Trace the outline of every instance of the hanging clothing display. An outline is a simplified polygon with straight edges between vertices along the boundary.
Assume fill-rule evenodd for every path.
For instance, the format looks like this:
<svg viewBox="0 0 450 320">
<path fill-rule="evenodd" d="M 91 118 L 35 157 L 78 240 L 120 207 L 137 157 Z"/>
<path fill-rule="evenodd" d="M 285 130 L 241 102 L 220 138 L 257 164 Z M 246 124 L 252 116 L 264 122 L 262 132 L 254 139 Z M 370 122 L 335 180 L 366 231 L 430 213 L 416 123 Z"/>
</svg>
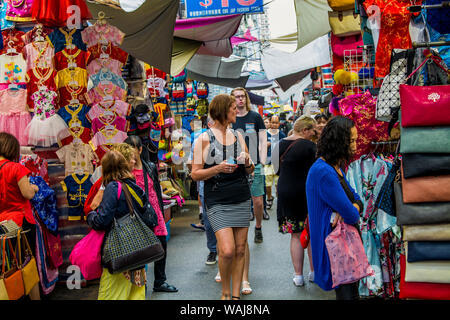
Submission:
<svg viewBox="0 0 450 320">
<path fill-rule="evenodd" d="M 92 162 L 95 158 L 94 153 L 90 145 L 81 143 L 71 143 L 59 149 L 56 153 L 60 161 L 65 164 L 65 175 L 68 176 L 75 173 L 78 174 L 82 174 L 87 173 L 91 174 L 94 172 Z"/>
<path fill-rule="evenodd" d="M 56 29 L 47 37 L 50 42 L 54 48 L 56 53 L 60 52 L 66 48 L 73 50 L 73 49 L 78 48 L 84 51 L 88 51 L 87 50 L 86 46 L 82 39 L 81 30 L 75 29 L 70 30 L 69 28 L 65 27 Z"/>
<path fill-rule="evenodd" d="M 0 127 L 2 131 L 14 135 L 19 141 L 20 145 L 24 146 L 28 144 L 28 137 L 26 133 L 26 129 L 31 120 L 31 116 L 27 109 L 27 91 L 24 89 L 15 90 L 7 89 L 0 91 Z"/>
<path fill-rule="evenodd" d="M 7 0 L 8 4 L 6 12 L 6 19 L 11 21 L 22 22 L 28 22 L 33 21 L 32 14 L 31 15 L 32 5 L 34 0 Z"/>
<path fill-rule="evenodd" d="M 5 84 L 18 84 L 26 82 L 27 64 L 23 57 L 21 53 L 11 55 L 7 53 L 0 55 L 0 83 Z"/>
<path fill-rule="evenodd" d="M 42 68 L 54 68 L 54 50 L 48 41 L 41 42 L 32 42 L 24 46 L 23 55 L 27 63 L 27 71 L 33 69 L 37 67 Z"/>
<path fill-rule="evenodd" d="M 8 4 L 7 0 L 0 0 L 0 31 L 5 29 L 9 29 L 14 27 L 14 22 L 6 19 L 6 15 Z"/>
<path fill-rule="evenodd" d="M 67 192 L 67 198 L 69 206 L 69 221 L 80 220 L 83 215 L 84 204 L 90 189 L 92 187 L 91 176 L 90 174 L 86 174 L 82 175 L 73 173 L 74 174 L 67 176 L 61 183 L 64 191 Z"/>
</svg>

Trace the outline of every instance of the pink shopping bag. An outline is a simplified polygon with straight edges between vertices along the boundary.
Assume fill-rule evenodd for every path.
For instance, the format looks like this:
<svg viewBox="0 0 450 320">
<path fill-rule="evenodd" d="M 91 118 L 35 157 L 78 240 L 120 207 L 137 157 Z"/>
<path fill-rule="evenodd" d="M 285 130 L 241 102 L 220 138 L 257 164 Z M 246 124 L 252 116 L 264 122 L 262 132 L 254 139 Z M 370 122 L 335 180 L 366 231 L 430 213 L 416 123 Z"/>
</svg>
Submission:
<svg viewBox="0 0 450 320">
<path fill-rule="evenodd" d="M 101 231 L 91 230 L 85 237 L 76 244 L 71 253 L 69 258 L 72 264 L 78 266 L 83 276 L 87 280 L 91 280 L 100 278 L 102 274 L 101 255 L 101 249 L 105 233 L 105 231 Z"/>
<path fill-rule="evenodd" d="M 325 240 L 326 247 L 329 255 L 332 275 L 333 287 L 334 288 L 342 284 L 353 283 L 363 278 L 374 274 L 374 271 L 370 265 L 366 256 L 362 242 L 358 232 L 355 227 L 338 221 L 336 228 L 329 234 Z"/>
</svg>

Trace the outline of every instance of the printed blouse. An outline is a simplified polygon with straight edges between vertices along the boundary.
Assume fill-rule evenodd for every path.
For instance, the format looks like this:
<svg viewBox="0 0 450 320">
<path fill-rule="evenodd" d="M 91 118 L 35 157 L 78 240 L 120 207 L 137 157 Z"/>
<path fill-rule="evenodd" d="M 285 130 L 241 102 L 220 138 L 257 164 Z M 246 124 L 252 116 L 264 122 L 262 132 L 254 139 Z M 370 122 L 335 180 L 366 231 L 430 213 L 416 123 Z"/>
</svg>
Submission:
<svg viewBox="0 0 450 320">
<path fill-rule="evenodd" d="M 126 91 L 110 82 L 105 84 L 99 83 L 96 87 L 92 89 L 87 92 L 90 102 L 90 104 L 94 105 L 102 102 L 105 100 L 125 100 L 127 95 Z"/>
<path fill-rule="evenodd" d="M 92 174 L 94 170 L 93 169 L 92 161 L 95 159 L 95 155 L 90 145 L 88 144 L 79 143 L 77 144 L 72 143 L 65 146 L 58 150 L 56 153 L 60 161 L 65 164 L 65 176 L 70 175 L 75 173 L 79 174 L 83 174 L 87 173 Z"/>
<path fill-rule="evenodd" d="M 20 54 L 12 55 L 4 54 L 0 56 L 0 83 L 7 84 L 17 84 L 26 82 L 26 78 L 27 66 L 26 62 L 23 58 L 22 54 L 18 53 Z"/>
<path fill-rule="evenodd" d="M 7 52 L 8 48 L 13 48 L 18 52 L 22 52 L 25 45 L 24 41 L 23 41 L 22 37 L 25 33 L 16 29 L 7 29 L 9 30 L 4 30 L 2 31 L 3 43 L 3 48 L 0 52 L 0 54 L 8 53 Z"/>
<path fill-rule="evenodd" d="M 33 69 L 37 66 L 42 67 L 40 68 L 54 67 L 54 60 L 53 62 L 54 54 L 54 50 L 51 46 L 49 42 L 46 41 L 41 43 L 35 42 L 25 45 L 23 52 L 23 55 L 27 63 L 27 71 Z"/>
</svg>

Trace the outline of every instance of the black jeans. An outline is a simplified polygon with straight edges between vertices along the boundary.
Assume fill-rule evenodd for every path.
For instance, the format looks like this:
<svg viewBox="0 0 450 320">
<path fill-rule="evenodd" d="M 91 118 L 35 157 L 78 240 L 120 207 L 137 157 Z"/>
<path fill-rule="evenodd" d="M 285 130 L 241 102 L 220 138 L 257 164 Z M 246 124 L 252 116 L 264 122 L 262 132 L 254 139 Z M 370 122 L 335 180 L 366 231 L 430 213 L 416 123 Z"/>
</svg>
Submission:
<svg viewBox="0 0 450 320">
<path fill-rule="evenodd" d="M 157 236 L 161 243 L 165 252 L 164 257 L 160 260 L 154 262 L 154 276 L 155 278 L 154 283 L 154 287 L 158 287 L 160 286 L 167 280 L 165 270 L 166 265 L 167 249 L 167 240 L 166 236 Z"/>
<path fill-rule="evenodd" d="M 359 285 L 359 281 L 356 281 L 358 282 L 347 284 L 341 285 L 337 288 L 335 290 L 336 296 L 336 300 L 359 300 L 359 290 L 358 292 Z"/>
</svg>

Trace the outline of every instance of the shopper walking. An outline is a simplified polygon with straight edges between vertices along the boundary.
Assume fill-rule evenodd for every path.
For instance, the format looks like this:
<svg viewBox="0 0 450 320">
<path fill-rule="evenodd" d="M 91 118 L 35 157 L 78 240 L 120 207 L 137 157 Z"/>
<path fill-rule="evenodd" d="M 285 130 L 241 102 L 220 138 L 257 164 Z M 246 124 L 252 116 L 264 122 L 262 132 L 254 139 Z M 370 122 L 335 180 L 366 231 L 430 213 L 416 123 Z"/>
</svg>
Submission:
<svg viewBox="0 0 450 320">
<path fill-rule="evenodd" d="M 215 124 L 207 132 L 202 134 L 195 145 L 191 177 L 196 181 L 205 180 L 204 191 L 206 208 L 209 221 L 216 235 L 219 255 L 219 268 L 222 281 L 222 299 L 239 299 L 244 263 L 244 257 L 250 217 L 251 194 L 246 175 L 253 172 L 254 166 L 249 156 L 245 142 L 241 134 L 230 129 L 229 124 L 236 122 L 237 111 L 235 101 L 230 95 L 220 94 L 213 99 L 210 104 L 210 115 Z M 230 280 L 232 280 L 232 288 L 230 288 Z"/>
<path fill-rule="evenodd" d="M 162 194 L 162 190 L 159 181 L 158 171 L 156 165 L 151 162 L 146 162 L 142 157 L 143 145 L 141 139 L 137 136 L 130 136 L 124 141 L 126 143 L 134 148 L 136 153 L 136 164 L 132 172 L 136 180 L 137 185 L 146 192 L 149 202 L 157 214 L 158 224 L 153 231 L 161 243 L 165 252 L 164 257 L 154 263 L 154 280 L 153 291 L 158 292 L 178 292 L 178 289 L 174 286 L 167 283 L 166 270 L 167 246 L 167 237 L 168 233 L 163 215 L 164 209 Z"/>
<path fill-rule="evenodd" d="M 277 205 L 277 218 L 280 232 L 284 234 L 291 233 L 290 248 L 291 257 L 294 269 L 294 276 L 293 281 L 296 286 L 304 286 L 304 280 L 303 273 L 304 251 L 300 241 L 300 236 L 305 226 L 305 221 L 308 213 L 305 188 L 307 175 L 309 170 L 316 158 L 316 145 L 312 140 L 316 135 L 316 123 L 314 119 L 310 117 L 301 117 L 294 123 L 292 135 L 280 141 L 273 151 L 273 162 L 279 176 L 277 191 L 278 196 Z M 310 280 L 313 280 L 314 275 L 310 249 L 308 253 L 310 264 Z"/>
<path fill-rule="evenodd" d="M 324 290 L 332 290 L 332 278 L 328 253 L 325 244 L 325 240 L 339 221 L 353 225 L 359 221 L 359 215 L 363 209 L 363 205 L 358 195 L 348 183 L 342 169 L 350 160 L 356 149 L 357 130 L 352 120 L 341 116 L 337 116 L 331 119 L 324 128 L 317 144 L 317 154 L 319 158 L 312 166 L 307 177 L 306 188 L 310 230 L 310 242 L 315 273 L 315 282 Z M 358 282 L 342 285 L 336 288 L 336 296 L 338 300 L 358 299 Z M 353 203 L 348 199 L 355 199 Z"/>
<path fill-rule="evenodd" d="M 32 209 L 30 201 L 39 190 L 38 186 L 30 183 L 29 178 L 31 174 L 30 170 L 18 163 L 20 156 L 20 145 L 18 140 L 11 134 L 4 132 L 0 132 L 0 222 L 8 220 L 14 221 L 22 230 L 27 231 L 27 238 L 33 251 L 33 256 L 35 256 L 36 240 L 36 223 L 32 213 Z M 33 300 L 40 300 L 39 283 L 30 291 L 30 298 Z"/>
<path fill-rule="evenodd" d="M 123 155 L 117 151 L 113 150 L 105 154 L 102 160 L 102 180 L 105 187 L 103 198 L 98 209 L 89 213 L 87 220 L 89 226 L 95 230 L 104 230 L 108 232 L 112 225 L 114 218 L 118 219 L 129 213 L 129 208 L 127 204 L 124 192 L 122 192 L 118 198 L 119 182 L 123 188 L 129 188 L 132 198 L 133 208 L 139 213 L 143 214 L 148 201 L 144 192 L 136 183 L 131 168 L 134 164 L 127 161 Z M 138 270 L 130 270 L 124 273 L 110 274 L 108 269 L 104 268 L 101 277 L 98 298 L 100 300 L 145 300 L 146 286 L 147 282 L 145 268 L 143 267 Z"/>
<path fill-rule="evenodd" d="M 271 159 L 272 151 L 280 141 L 287 136 L 279 129 L 280 125 L 280 120 L 278 116 L 275 115 L 270 118 L 270 127 L 267 131 L 267 161 L 264 167 L 265 178 L 266 186 L 266 193 L 268 209 L 272 208 L 274 198 L 272 194 L 272 186 L 275 186 L 275 190 L 277 188 L 278 176 L 275 171 Z"/>
</svg>

